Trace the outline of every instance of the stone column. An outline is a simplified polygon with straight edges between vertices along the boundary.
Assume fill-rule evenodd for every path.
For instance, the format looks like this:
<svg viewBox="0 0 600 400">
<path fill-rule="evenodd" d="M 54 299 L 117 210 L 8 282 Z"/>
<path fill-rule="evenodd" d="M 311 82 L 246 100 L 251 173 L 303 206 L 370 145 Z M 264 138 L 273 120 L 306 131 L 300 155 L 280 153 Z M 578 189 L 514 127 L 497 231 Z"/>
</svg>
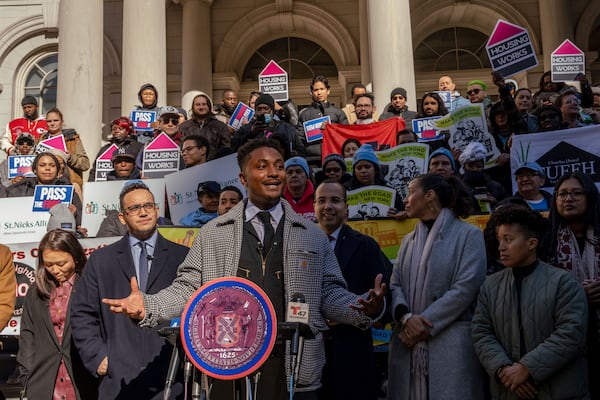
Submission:
<svg viewBox="0 0 600 400">
<path fill-rule="evenodd" d="M 407 104 L 411 110 L 416 110 L 415 81 L 409 0 L 368 0 L 369 41 L 371 73 L 373 84 L 373 92 L 375 96 L 377 109 L 382 112 L 384 106 L 388 103 L 391 90 L 396 87 L 402 87 L 406 89 L 408 98 Z"/>
<path fill-rule="evenodd" d="M 211 39 L 211 10 L 212 0 L 179 0 L 183 8 L 182 45 L 182 80 L 181 91 L 182 99 L 189 91 L 200 90 L 211 95 L 213 90 Z M 186 110 L 191 104 L 181 104 Z"/>
<path fill-rule="evenodd" d="M 361 83 L 366 84 L 371 83 L 370 51 L 369 40 L 369 27 L 367 5 L 367 0 L 359 0 L 359 21 L 360 43 L 360 49 Z"/>
<path fill-rule="evenodd" d="M 545 0 L 539 2 L 539 11 L 541 38 L 543 57 L 544 71 L 550 70 L 551 66 L 551 53 L 566 39 L 574 40 L 574 27 L 565 16 L 569 15 L 566 2 L 565 0 Z"/>
<path fill-rule="evenodd" d="M 102 136 L 103 60 L 103 0 L 88 0 L 83 8 L 80 0 L 61 0 L 59 7 L 59 17 L 58 21 L 59 41 L 57 105 L 63 114 L 66 128 L 73 128 L 78 132 L 92 162 L 100 147 Z"/>
<path fill-rule="evenodd" d="M 140 86 L 145 83 L 151 83 L 156 87 L 159 94 L 158 105 L 167 105 L 166 60 L 166 23 L 165 0 L 125 0 L 123 4 L 123 30 L 122 83 L 121 108 L 122 115 L 129 115 L 134 106 L 140 104 L 137 95 Z"/>
</svg>

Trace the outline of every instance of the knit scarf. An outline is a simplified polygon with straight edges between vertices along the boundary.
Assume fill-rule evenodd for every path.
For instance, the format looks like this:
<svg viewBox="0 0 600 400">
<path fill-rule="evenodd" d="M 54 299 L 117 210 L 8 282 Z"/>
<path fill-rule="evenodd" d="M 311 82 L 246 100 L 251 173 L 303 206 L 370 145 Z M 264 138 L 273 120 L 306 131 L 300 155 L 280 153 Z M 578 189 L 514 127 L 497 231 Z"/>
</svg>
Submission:
<svg viewBox="0 0 600 400">
<path fill-rule="evenodd" d="M 429 282 L 428 269 L 428 263 L 430 258 L 433 245 L 439 238 L 441 232 L 448 220 L 452 219 L 452 213 L 449 209 L 443 208 L 434 223 L 430 230 L 423 222 L 418 223 L 415 229 L 414 242 L 411 255 L 409 277 L 408 297 L 409 301 L 409 309 L 415 314 L 421 314 L 427 307 L 427 283 Z M 428 400 L 428 387 L 427 383 L 428 367 L 428 346 L 426 341 L 420 341 L 411 349 L 411 365 L 410 400 Z"/>
</svg>

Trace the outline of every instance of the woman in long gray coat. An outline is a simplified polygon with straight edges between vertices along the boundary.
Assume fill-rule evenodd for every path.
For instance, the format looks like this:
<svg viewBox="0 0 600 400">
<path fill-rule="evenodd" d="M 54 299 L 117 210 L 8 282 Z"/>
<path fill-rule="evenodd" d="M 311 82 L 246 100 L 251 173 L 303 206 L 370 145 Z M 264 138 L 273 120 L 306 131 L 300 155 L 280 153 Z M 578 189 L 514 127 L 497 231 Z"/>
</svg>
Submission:
<svg viewBox="0 0 600 400">
<path fill-rule="evenodd" d="M 455 176 L 446 178 L 433 174 L 426 174 L 415 178 L 409 185 L 405 206 L 409 217 L 420 219 L 414 231 L 405 237 L 401 246 L 391 279 L 393 317 L 398 324 L 392 336 L 390 346 L 388 399 L 417 400 L 479 400 L 483 398 L 483 378 L 482 370 L 474 352 L 470 332 L 475 300 L 486 273 L 486 260 L 483 236 L 479 229 L 458 219 L 469 215 L 470 204 L 469 195 L 464 186 Z"/>
</svg>

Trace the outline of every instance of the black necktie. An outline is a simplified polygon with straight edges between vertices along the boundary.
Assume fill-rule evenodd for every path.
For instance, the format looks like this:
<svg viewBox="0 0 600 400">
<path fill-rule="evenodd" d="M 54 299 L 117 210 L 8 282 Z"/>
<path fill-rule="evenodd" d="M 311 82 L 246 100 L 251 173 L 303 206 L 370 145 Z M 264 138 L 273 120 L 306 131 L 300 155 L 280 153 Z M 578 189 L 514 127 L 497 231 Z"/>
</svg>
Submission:
<svg viewBox="0 0 600 400">
<path fill-rule="evenodd" d="M 262 222 L 264 228 L 263 249 L 263 254 L 267 254 L 271 247 L 273 243 L 274 234 L 274 230 L 272 224 L 271 225 L 270 213 L 266 211 L 262 211 L 257 214 L 259 218 Z"/>
<path fill-rule="evenodd" d="M 149 265 L 148 263 L 149 259 L 147 251 L 147 244 L 143 241 L 139 241 L 138 244 L 141 249 L 139 261 L 139 289 L 145 292 L 147 284 L 149 272 Z"/>
</svg>

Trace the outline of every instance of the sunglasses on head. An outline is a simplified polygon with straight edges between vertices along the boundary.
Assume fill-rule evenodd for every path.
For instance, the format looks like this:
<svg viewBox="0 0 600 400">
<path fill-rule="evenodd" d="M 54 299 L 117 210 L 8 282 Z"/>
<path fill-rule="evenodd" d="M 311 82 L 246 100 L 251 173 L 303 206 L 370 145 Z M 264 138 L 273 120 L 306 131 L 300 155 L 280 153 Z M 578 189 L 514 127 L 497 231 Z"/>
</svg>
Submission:
<svg viewBox="0 0 600 400">
<path fill-rule="evenodd" d="M 479 94 L 481 90 L 476 88 L 477 89 L 474 89 L 467 91 L 467 95 L 469 96 L 473 94 Z"/>
</svg>

